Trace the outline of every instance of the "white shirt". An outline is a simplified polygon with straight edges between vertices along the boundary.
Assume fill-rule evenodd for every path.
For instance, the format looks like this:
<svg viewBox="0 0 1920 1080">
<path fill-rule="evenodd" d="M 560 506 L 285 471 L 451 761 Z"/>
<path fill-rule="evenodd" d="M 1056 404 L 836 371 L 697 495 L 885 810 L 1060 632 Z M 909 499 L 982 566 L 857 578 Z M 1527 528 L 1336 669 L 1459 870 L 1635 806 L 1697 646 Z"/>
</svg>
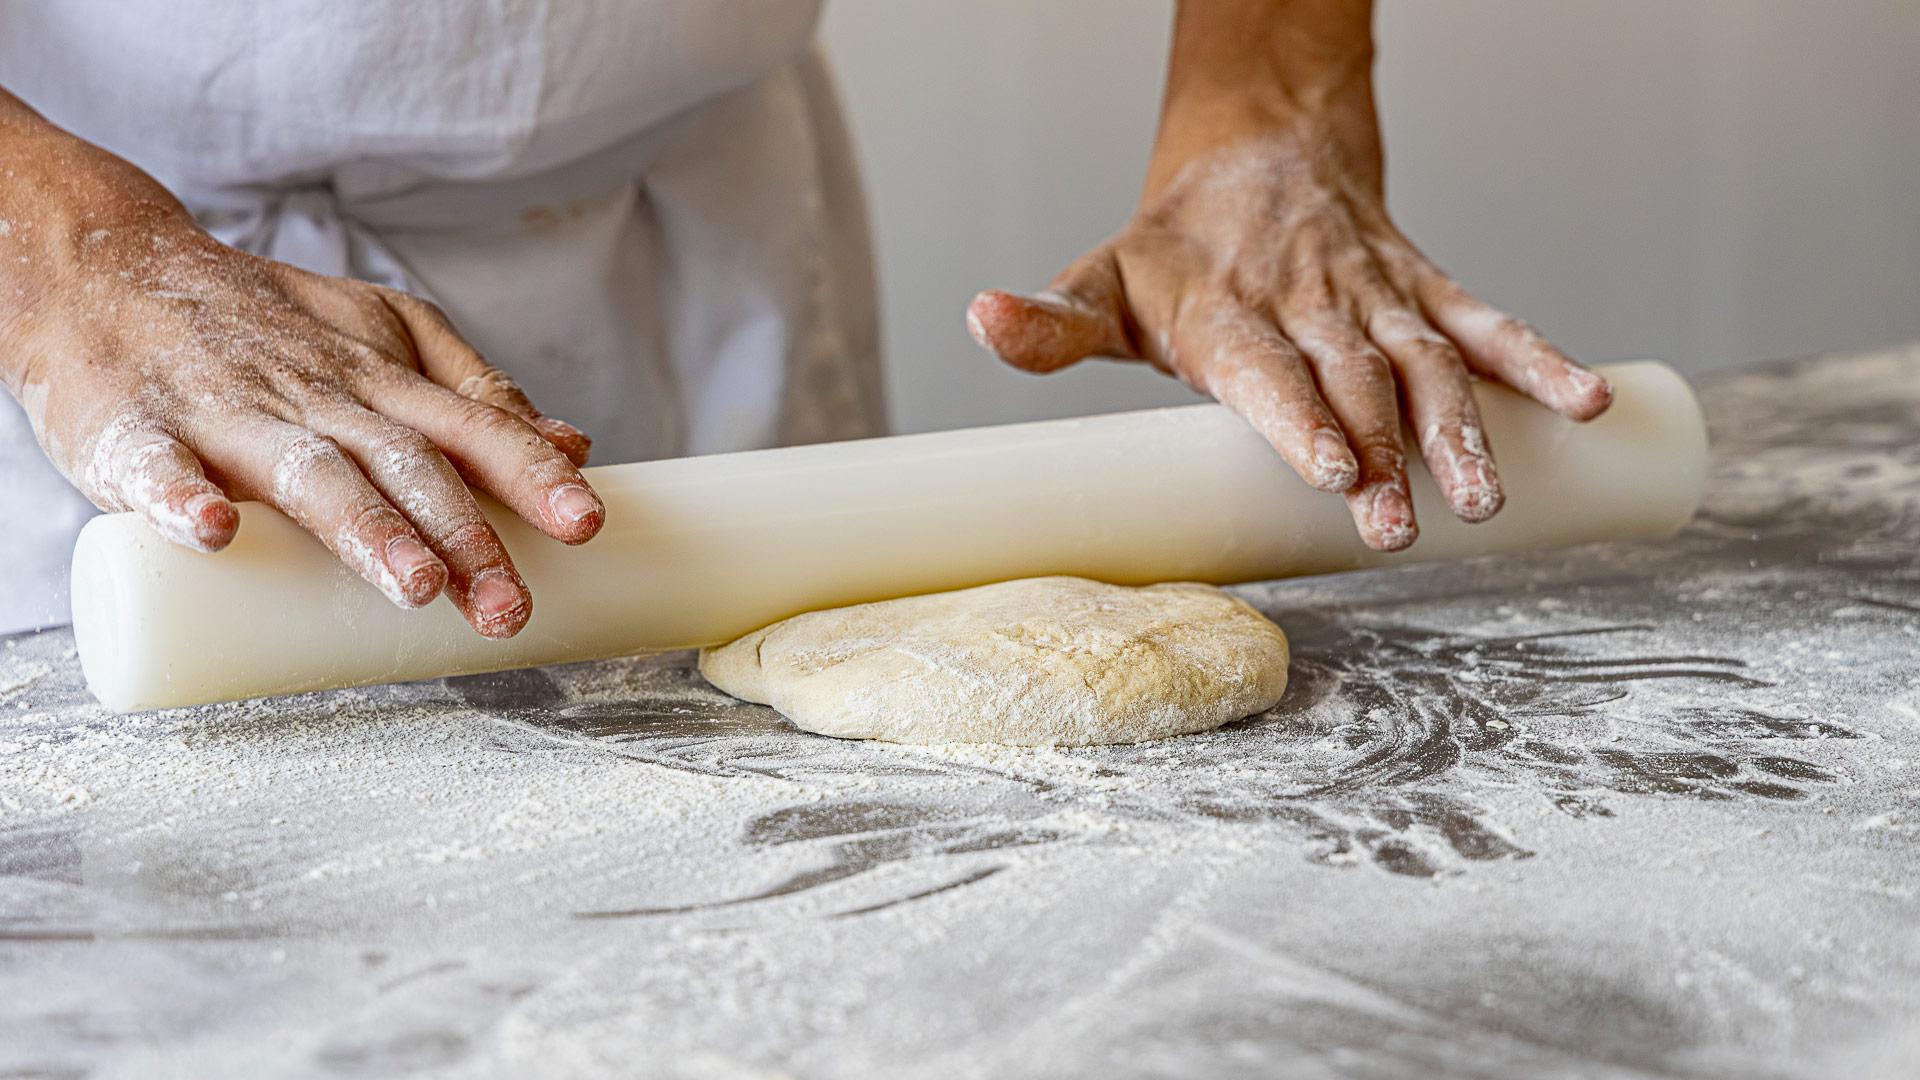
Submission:
<svg viewBox="0 0 1920 1080">
<path fill-rule="evenodd" d="M 223 241 L 316 271 L 375 280 L 433 297 L 484 355 L 514 376 L 543 410 L 593 435 L 597 463 L 873 435 L 884 429 L 871 265 L 857 178 L 828 75 L 810 45 L 819 0 L 348 0 L 40 3 L 0 2 L 0 82 L 58 124 L 131 160 L 172 189 Z M 0 631 L 64 621 L 64 565 L 84 509 L 40 456 L 10 400 L 0 407 L 0 553 L 8 586 L 0 589 Z"/>
</svg>

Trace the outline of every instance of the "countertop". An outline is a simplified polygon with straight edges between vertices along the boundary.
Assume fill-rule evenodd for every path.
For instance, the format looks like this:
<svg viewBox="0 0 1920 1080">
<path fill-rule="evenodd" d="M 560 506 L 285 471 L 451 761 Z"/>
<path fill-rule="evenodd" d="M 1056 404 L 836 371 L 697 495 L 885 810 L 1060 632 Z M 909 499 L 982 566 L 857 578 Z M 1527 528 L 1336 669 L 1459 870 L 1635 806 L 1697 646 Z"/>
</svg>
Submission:
<svg viewBox="0 0 1920 1080">
<path fill-rule="evenodd" d="M 6 638 L 0 651 L 0 1077 L 431 1076 L 864 1077 L 1920 1076 L 1920 348 L 1764 366 L 1701 384 L 1715 440 L 1707 507 L 1677 538 L 1258 584 L 1236 590 L 1283 625 L 1295 646 L 1290 690 L 1277 709 L 1210 735 L 1104 749 L 913 748 L 812 737 L 704 685 L 687 653 L 123 717 L 90 702 L 66 631 Z"/>
</svg>

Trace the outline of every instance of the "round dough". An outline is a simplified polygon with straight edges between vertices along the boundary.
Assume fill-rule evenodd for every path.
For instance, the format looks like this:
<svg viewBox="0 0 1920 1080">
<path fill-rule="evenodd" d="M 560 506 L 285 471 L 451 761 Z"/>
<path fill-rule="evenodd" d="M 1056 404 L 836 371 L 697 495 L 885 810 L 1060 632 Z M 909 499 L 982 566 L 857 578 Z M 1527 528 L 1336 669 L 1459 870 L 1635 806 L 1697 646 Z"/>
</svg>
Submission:
<svg viewBox="0 0 1920 1080">
<path fill-rule="evenodd" d="M 701 652 L 700 671 L 713 685 L 734 696 L 772 706 L 804 730 L 840 737 L 912 743 L 983 742 L 1044 746 L 1073 746 L 1136 742 L 1202 731 L 1266 710 L 1280 699 L 1286 684 L 1288 647 L 1280 629 L 1247 604 L 1212 586 L 1186 583 L 1124 588 L 1072 577 L 1043 577 L 802 614 Z"/>
</svg>

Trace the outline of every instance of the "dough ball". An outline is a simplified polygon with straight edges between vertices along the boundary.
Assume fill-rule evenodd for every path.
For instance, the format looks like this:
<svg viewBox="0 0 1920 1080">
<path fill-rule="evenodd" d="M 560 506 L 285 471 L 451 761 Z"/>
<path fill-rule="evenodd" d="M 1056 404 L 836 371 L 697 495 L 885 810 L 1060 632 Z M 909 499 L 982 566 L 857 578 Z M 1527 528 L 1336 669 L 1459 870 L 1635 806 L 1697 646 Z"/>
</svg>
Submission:
<svg viewBox="0 0 1920 1080">
<path fill-rule="evenodd" d="M 801 614 L 701 652 L 700 671 L 714 686 L 736 697 L 772 706 L 802 729 L 831 736 L 911 743 L 983 742 L 1043 746 L 1074 746 L 1136 742 L 1202 731 L 1266 710 L 1280 700 L 1286 684 L 1288 648 L 1282 631 L 1253 608 L 1213 586 L 1186 583 L 1127 588 L 1071 577 L 1044 577 Z"/>
</svg>

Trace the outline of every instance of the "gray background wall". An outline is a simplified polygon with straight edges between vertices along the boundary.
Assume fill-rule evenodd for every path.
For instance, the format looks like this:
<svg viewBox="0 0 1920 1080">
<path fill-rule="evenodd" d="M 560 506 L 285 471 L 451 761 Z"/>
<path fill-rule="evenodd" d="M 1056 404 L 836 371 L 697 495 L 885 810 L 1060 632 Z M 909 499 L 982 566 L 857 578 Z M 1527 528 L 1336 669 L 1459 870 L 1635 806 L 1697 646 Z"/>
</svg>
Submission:
<svg viewBox="0 0 1920 1080">
<path fill-rule="evenodd" d="M 1395 216 L 1415 241 L 1478 293 L 1523 315 L 1583 360 L 1659 355 L 1694 373 L 1761 358 L 1865 347 L 1920 336 L 1920 0 L 1380 0 L 1378 77 Z M 981 287 L 1039 288 L 1065 262 L 1118 226 L 1134 202 L 1153 131 L 1171 16 L 1171 0 L 831 0 L 823 27 L 861 144 L 878 238 L 896 421 L 903 432 L 1188 401 L 1180 387 L 1136 365 L 1090 364 L 1044 380 L 1000 368 L 965 337 L 962 306 Z"/>
</svg>

